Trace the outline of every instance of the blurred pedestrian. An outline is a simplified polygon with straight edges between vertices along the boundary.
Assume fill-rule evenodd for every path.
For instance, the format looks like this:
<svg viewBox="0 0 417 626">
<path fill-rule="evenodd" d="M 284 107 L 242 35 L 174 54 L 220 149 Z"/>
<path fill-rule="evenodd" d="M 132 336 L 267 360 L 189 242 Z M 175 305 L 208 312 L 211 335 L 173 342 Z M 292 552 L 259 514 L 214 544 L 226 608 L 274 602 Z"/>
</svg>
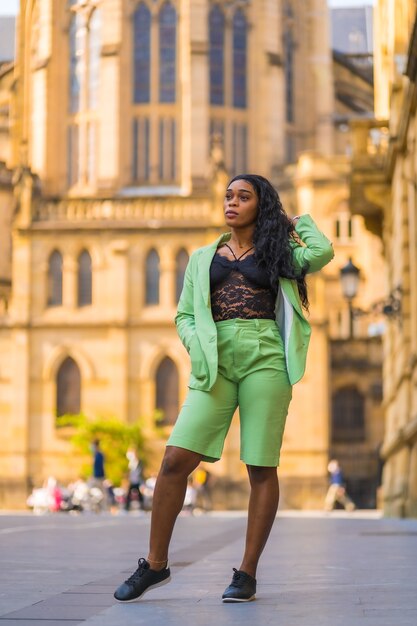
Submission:
<svg viewBox="0 0 417 626">
<path fill-rule="evenodd" d="M 104 455 L 100 447 L 100 439 L 95 439 L 92 444 L 93 464 L 93 475 L 94 483 L 98 486 L 102 486 L 105 478 L 105 467 L 104 469 L 105 460 Z"/>
<path fill-rule="evenodd" d="M 141 489 L 143 482 L 143 468 L 135 450 L 130 447 L 125 456 L 128 458 L 129 478 L 129 483 L 126 496 L 125 509 L 128 512 L 130 509 L 132 494 L 136 492 L 138 499 L 140 509 L 144 510 L 144 497 L 141 491 Z"/>
<path fill-rule="evenodd" d="M 241 458 L 247 466 L 251 490 L 245 552 L 239 569 L 234 568 L 233 580 L 222 596 L 223 602 L 241 602 L 255 599 L 257 565 L 275 519 L 279 497 L 277 470 L 288 407 L 292 396 L 292 386 L 303 376 L 311 327 L 301 309 L 309 307 L 305 274 L 319 270 L 333 258 L 331 242 L 319 231 L 309 214 L 291 218 L 285 213 L 275 188 L 262 176 L 244 174 L 231 179 L 225 194 L 224 205 L 225 221 L 231 232 L 222 235 L 213 243 L 195 251 L 189 261 L 175 321 L 180 338 L 191 357 L 191 374 L 188 394 L 169 439 L 155 489 L 153 502 L 149 553 L 147 559 L 140 557 L 137 570 L 115 592 L 116 600 L 127 601 L 140 597 L 146 590 L 169 582 L 168 551 L 175 522 L 183 504 L 188 477 L 202 461 L 214 462 L 220 459 L 225 439 L 235 410 L 239 405 L 241 434 Z"/>
<path fill-rule="evenodd" d="M 197 506 L 199 506 L 205 511 L 210 511 L 212 508 L 211 483 L 211 474 L 204 467 L 200 466 L 196 470 L 194 476 L 194 484 L 196 491 L 196 500 Z"/>
<path fill-rule="evenodd" d="M 58 484 L 58 481 L 53 477 L 51 476 L 45 481 L 44 486 L 46 491 L 49 511 L 54 512 L 60 511 L 63 498 L 62 497 L 62 492 Z"/>
<path fill-rule="evenodd" d="M 95 510 L 105 510 L 107 507 L 107 497 L 105 483 L 105 458 L 100 446 L 100 439 L 95 439 L 92 444 L 93 464 L 93 476 L 90 485 L 90 490 L 96 502 Z M 102 496 L 100 499 L 98 491 L 101 491 Z"/>
<path fill-rule="evenodd" d="M 346 491 L 345 483 L 342 471 L 338 462 L 336 459 L 332 459 L 328 465 L 328 471 L 330 476 L 329 480 L 330 484 L 325 499 L 325 510 L 330 511 L 334 509 L 337 503 L 344 507 L 348 511 L 352 511 L 356 508 Z"/>
</svg>

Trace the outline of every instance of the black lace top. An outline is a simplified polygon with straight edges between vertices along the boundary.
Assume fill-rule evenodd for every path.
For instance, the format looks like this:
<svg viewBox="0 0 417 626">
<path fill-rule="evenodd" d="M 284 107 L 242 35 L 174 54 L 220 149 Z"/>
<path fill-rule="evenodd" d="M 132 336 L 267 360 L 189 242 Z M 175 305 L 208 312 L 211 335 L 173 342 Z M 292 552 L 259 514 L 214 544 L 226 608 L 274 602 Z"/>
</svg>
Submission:
<svg viewBox="0 0 417 626">
<path fill-rule="evenodd" d="M 275 319 L 275 303 L 277 291 L 272 289 L 266 270 L 259 267 L 256 263 L 254 254 L 247 254 L 248 250 L 241 257 L 231 260 L 216 252 L 210 267 L 211 307 L 214 321 L 219 321 L 238 318 L 247 319 Z"/>
</svg>

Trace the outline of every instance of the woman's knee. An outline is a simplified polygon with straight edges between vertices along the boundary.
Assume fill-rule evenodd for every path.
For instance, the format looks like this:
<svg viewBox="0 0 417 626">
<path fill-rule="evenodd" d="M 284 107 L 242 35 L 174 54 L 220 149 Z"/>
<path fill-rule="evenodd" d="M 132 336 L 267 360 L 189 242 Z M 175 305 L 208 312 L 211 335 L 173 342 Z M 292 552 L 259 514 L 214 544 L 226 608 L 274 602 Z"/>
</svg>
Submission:
<svg viewBox="0 0 417 626">
<path fill-rule="evenodd" d="M 160 473 L 165 476 L 187 476 L 197 467 L 201 460 L 202 456 L 194 452 L 173 446 L 167 446 L 161 466 Z"/>
<path fill-rule="evenodd" d="M 276 467 L 268 467 L 252 466 L 248 465 L 247 468 L 251 485 L 258 485 L 266 483 L 274 483 L 278 482 L 277 469 Z"/>
</svg>

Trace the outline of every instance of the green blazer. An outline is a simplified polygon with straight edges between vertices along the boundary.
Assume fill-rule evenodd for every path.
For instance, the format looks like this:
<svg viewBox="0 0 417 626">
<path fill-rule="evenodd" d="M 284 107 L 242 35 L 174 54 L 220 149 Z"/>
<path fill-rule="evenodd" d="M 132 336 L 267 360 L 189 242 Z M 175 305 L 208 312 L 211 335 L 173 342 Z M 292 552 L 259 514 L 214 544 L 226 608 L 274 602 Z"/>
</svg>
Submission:
<svg viewBox="0 0 417 626">
<path fill-rule="evenodd" d="M 230 240 L 231 232 L 222 235 L 210 245 L 197 249 L 191 256 L 185 273 L 183 289 L 180 298 L 175 322 L 180 339 L 191 356 L 191 375 L 189 384 L 190 388 L 209 391 L 216 381 L 218 366 L 217 335 L 216 326 L 211 313 L 209 272 L 211 262 L 220 243 Z M 297 281 L 280 277 L 276 305 L 276 322 L 284 343 L 287 368 L 290 383 L 294 384 L 300 380 L 304 373 L 311 328 L 303 312 L 298 292 Z M 320 270 L 334 257 L 332 244 L 318 228 L 309 215 L 302 215 L 296 223 L 295 229 L 304 246 L 292 241 L 293 253 L 293 261 L 295 268 L 301 270 L 307 262 L 310 273 Z"/>
</svg>

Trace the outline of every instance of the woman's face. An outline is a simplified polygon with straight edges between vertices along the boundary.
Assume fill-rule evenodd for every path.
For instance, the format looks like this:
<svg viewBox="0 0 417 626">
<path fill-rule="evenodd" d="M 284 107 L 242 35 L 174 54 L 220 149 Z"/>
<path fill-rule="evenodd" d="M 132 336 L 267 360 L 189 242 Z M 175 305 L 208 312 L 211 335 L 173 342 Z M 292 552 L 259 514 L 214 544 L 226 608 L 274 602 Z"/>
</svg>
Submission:
<svg viewBox="0 0 417 626">
<path fill-rule="evenodd" d="M 244 179 L 239 179 L 232 182 L 229 186 L 226 191 L 224 202 L 224 207 L 225 219 L 227 226 L 235 228 L 243 228 L 255 224 L 258 213 L 258 197 L 252 185 Z"/>
</svg>

